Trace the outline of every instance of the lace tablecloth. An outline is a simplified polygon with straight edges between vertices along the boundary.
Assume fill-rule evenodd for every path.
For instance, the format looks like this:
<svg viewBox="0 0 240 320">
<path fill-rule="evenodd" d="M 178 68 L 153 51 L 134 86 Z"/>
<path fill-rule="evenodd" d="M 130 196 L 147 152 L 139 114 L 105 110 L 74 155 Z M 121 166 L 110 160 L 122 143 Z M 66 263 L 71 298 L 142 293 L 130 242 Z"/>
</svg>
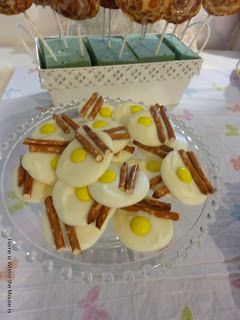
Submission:
<svg viewBox="0 0 240 320">
<path fill-rule="evenodd" d="M 12 252 L 14 278 L 12 282 L 11 305 L 11 314 L 8 314 L 7 296 L 8 292 L 6 277 L 6 267 L 8 251 L 8 239 L 0 239 L 0 319 L 35 320 L 55 319 L 62 320 L 70 319 L 87 320 L 118 320 L 125 319 L 144 320 L 148 319 L 179 320 L 236 320 L 240 318 L 240 175 L 240 87 L 235 82 L 230 84 L 230 76 L 231 70 L 224 70 L 220 71 L 203 69 L 199 77 L 194 78 L 186 92 L 179 106 L 174 109 L 174 113 L 197 131 L 213 149 L 219 159 L 220 169 L 224 184 L 224 195 L 221 206 L 217 212 L 216 222 L 210 226 L 209 233 L 203 240 L 200 247 L 192 250 L 186 259 L 165 273 L 163 278 L 131 283 L 114 283 L 110 285 L 90 285 L 74 280 L 61 280 L 57 274 L 51 273 L 44 273 L 40 264 L 26 262 L 23 252 Z M 0 139 L 7 137 L 11 130 L 25 118 L 47 106 L 50 102 L 48 94 L 39 90 L 36 69 L 18 69 L 12 79 L 4 95 L 5 100 L 0 103 Z M 12 199 L 12 212 L 19 209 L 17 199 Z"/>
</svg>

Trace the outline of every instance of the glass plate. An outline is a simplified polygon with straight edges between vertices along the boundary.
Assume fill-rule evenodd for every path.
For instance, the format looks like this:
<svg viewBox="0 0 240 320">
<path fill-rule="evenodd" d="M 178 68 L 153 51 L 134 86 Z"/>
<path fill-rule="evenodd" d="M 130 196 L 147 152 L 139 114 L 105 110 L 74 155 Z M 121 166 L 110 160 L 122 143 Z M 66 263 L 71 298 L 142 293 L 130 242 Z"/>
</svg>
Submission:
<svg viewBox="0 0 240 320">
<path fill-rule="evenodd" d="M 1 192 L 1 211 L 3 215 L 1 233 L 3 237 L 11 237 L 13 241 L 13 250 L 24 249 L 27 262 L 40 261 L 45 271 L 59 270 L 62 278 L 69 279 L 73 276 L 80 276 L 82 280 L 87 282 L 98 281 L 109 283 L 118 280 L 128 281 L 141 278 L 156 277 L 166 268 L 175 263 L 176 259 L 185 257 L 189 248 L 196 246 L 199 242 L 202 234 L 206 232 L 208 223 L 214 221 L 214 211 L 217 207 L 220 193 L 217 165 L 208 148 L 202 142 L 200 137 L 194 134 L 193 130 L 185 126 L 184 122 L 177 119 L 172 115 L 171 117 L 176 127 L 176 131 L 182 134 L 188 140 L 190 149 L 195 150 L 209 178 L 214 184 L 217 190 L 214 194 L 209 196 L 204 204 L 192 207 L 182 204 L 171 196 L 172 210 L 180 213 L 180 220 L 174 224 L 174 236 L 169 246 L 161 250 L 148 253 L 139 253 L 126 248 L 115 235 L 111 221 L 101 238 L 94 246 L 77 257 L 68 252 L 57 253 L 43 238 L 40 222 L 40 216 L 43 210 L 43 204 L 35 205 L 25 204 L 17 199 L 12 189 L 12 174 L 19 161 L 20 156 L 26 151 L 26 147 L 22 143 L 23 139 L 31 134 L 33 130 L 43 122 L 51 118 L 53 113 L 60 113 L 68 111 L 69 116 L 77 116 L 77 106 L 73 103 L 69 105 L 61 105 L 39 113 L 34 117 L 29 119 L 17 129 L 0 148 Z M 128 102 L 137 103 L 130 100 L 124 100 L 119 99 L 113 100 L 106 98 L 106 103 L 114 104 Z"/>
</svg>

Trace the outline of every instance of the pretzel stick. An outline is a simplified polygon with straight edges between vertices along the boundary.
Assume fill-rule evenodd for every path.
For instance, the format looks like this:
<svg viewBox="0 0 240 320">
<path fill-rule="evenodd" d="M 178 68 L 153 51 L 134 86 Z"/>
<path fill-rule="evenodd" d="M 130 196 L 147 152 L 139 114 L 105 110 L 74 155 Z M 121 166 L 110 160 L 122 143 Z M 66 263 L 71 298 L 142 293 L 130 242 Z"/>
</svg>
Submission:
<svg viewBox="0 0 240 320">
<path fill-rule="evenodd" d="M 29 145 L 29 151 L 32 152 L 36 152 L 49 153 L 62 154 L 65 148 L 66 147 L 59 147 L 43 145 Z"/>
<path fill-rule="evenodd" d="M 56 122 L 58 126 L 62 129 L 63 132 L 67 134 L 70 133 L 70 129 L 69 128 L 62 119 L 59 115 L 57 115 L 53 114 L 53 118 Z"/>
<path fill-rule="evenodd" d="M 198 173 L 201 179 L 203 180 L 207 187 L 209 193 L 213 193 L 214 192 L 214 188 L 211 183 L 208 179 L 203 170 L 196 156 L 193 151 L 188 151 L 187 154 L 192 164 Z"/>
<path fill-rule="evenodd" d="M 171 209 L 171 204 L 169 203 L 161 202 L 154 199 L 150 199 L 146 198 L 147 199 L 144 199 L 138 203 L 136 204 L 140 205 L 152 207 L 155 207 L 162 210 L 166 211 L 170 211 Z"/>
<path fill-rule="evenodd" d="M 129 133 L 125 132 L 127 133 L 110 133 L 109 136 L 110 136 L 112 140 L 121 140 L 130 139 L 130 137 Z"/>
<path fill-rule="evenodd" d="M 183 150 L 182 149 L 178 151 L 179 154 L 186 167 L 188 168 L 191 174 L 193 179 L 201 192 L 206 195 L 207 193 L 208 195 L 208 188 L 204 181 L 201 178 L 199 174 L 194 167 L 191 162 L 189 158 L 187 153 Z"/>
<path fill-rule="evenodd" d="M 18 187 L 21 187 L 24 183 L 26 176 L 26 172 L 22 165 L 22 160 L 23 156 L 21 156 L 20 160 L 20 164 L 18 168 Z"/>
<path fill-rule="evenodd" d="M 99 137 L 89 126 L 85 125 L 84 124 L 83 128 L 86 133 L 91 140 L 98 146 L 100 150 L 104 152 L 104 154 L 108 154 L 113 152 Z"/>
<path fill-rule="evenodd" d="M 78 240 L 76 232 L 75 227 L 65 224 L 66 231 L 68 236 L 69 242 L 71 246 L 73 255 L 76 256 L 80 254 L 81 252 L 80 243 L 79 245 L 79 240 Z"/>
<path fill-rule="evenodd" d="M 153 193 L 152 197 L 154 198 L 158 198 L 156 199 L 160 198 L 169 193 L 169 189 L 165 186 L 163 186 L 161 187 Z"/>
<path fill-rule="evenodd" d="M 90 108 L 95 102 L 97 100 L 98 94 L 97 92 L 96 92 L 92 94 L 90 98 L 86 101 L 82 108 L 80 112 L 80 114 L 82 117 L 86 116 L 87 113 Z"/>
<path fill-rule="evenodd" d="M 120 174 L 119 187 L 120 190 L 125 191 L 128 175 L 128 165 L 125 161 L 121 166 Z"/>
<path fill-rule="evenodd" d="M 54 239 L 57 251 L 59 251 L 64 248 L 65 248 L 65 244 L 62 231 L 60 225 L 58 217 L 55 209 L 53 205 L 53 201 L 51 196 L 48 196 L 45 200 L 46 211 L 48 216 L 49 221 Z"/>
<path fill-rule="evenodd" d="M 90 142 L 82 135 L 78 132 L 76 132 L 75 135 L 76 138 L 81 144 L 85 150 L 85 151 L 89 152 L 96 161 L 97 162 L 101 162 L 103 161 L 103 157 L 101 153 L 96 149 L 94 145 Z"/>
<path fill-rule="evenodd" d="M 126 131 L 126 128 L 122 126 L 118 126 L 120 127 L 116 127 L 104 130 L 104 132 L 108 133 L 109 134 L 121 131 Z"/>
<path fill-rule="evenodd" d="M 126 184 L 125 189 L 126 193 L 130 194 L 134 192 L 134 190 L 136 182 L 137 177 L 139 170 L 139 165 L 133 165 L 130 170 L 130 173 L 126 182 Z"/>
<path fill-rule="evenodd" d="M 166 136 L 164 131 L 163 126 L 161 122 L 160 115 L 157 108 L 155 106 L 151 106 L 153 107 L 150 107 L 150 112 L 154 120 L 157 131 L 158 137 L 161 143 L 165 143 L 166 139 Z"/>
<path fill-rule="evenodd" d="M 81 126 L 77 123 L 67 115 L 66 114 L 62 114 L 62 119 L 75 131 L 79 129 L 80 127 Z"/>
<path fill-rule="evenodd" d="M 132 154 L 134 153 L 136 148 L 133 146 L 128 146 L 128 145 L 124 147 L 123 150 L 128 152 Z"/>
<path fill-rule="evenodd" d="M 90 224 L 94 221 L 95 221 L 97 217 L 100 213 L 100 211 L 103 206 L 104 205 L 97 203 L 99 202 L 94 201 L 93 202 L 89 211 L 87 219 L 87 223 Z"/>
<path fill-rule="evenodd" d="M 57 147 L 66 147 L 69 143 L 69 141 L 51 140 L 36 139 L 30 138 L 26 138 L 23 142 L 23 144 L 28 145 L 48 146 Z"/>
<path fill-rule="evenodd" d="M 137 204 L 134 205 L 122 208 L 124 209 L 124 210 L 132 212 L 136 212 L 141 210 L 145 212 L 155 216 L 159 218 L 166 219 L 176 221 L 180 220 L 179 219 L 179 214 L 175 212 L 165 211 L 161 211 L 156 208 L 152 207 L 146 207 L 140 206 Z"/>
<path fill-rule="evenodd" d="M 162 182 L 162 179 L 161 175 L 157 175 L 159 176 L 156 176 L 151 179 L 150 180 L 150 189 L 154 188 L 156 185 Z"/>
<path fill-rule="evenodd" d="M 33 183 L 33 179 L 29 174 L 27 171 L 26 174 L 23 186 L 23 196 L 25 199 L 29 199 L 31 198 Z"/>
<path fill-rule="evenodd" d="M 168 153 L 174 150 L 173 148 L 165 144 L 164 144 L 160 146 L 161 150 Z"/>
<path fill-rule="evenodd" d="M 101 228 L 109 213 L 110 209 L 109 207 L 103 206 L 101 209 L 99 214 L 96 219 L 96 226 L 98 229 L 102 229 Z"/>
<path fill-rule="evenodd" d="M 163 106 L 156 105 L 159 107 L 160 113 L 166 128 L 168 136 L 168 139 L 174 138 L 174 139 L 176 138 L 174 130 L 170 121 L 166 112 L 166 108 Z"/>
<path fill-rule="evenodd" d="M 167 157 L 165 156 L 168 154 L 159 147 L 149 146 L 144 145 L 139 142 L 135 140 L 133 140 L 133 144 L 139 147 L 139 148 L 152 153 L 157 155 L 161 158 Z"/>
<path fill-rule="evenodd" d="M 100 96 L 95 103 L 88 117 L 90 120 L 94 120 L 97 114 L 101 108 L 104 102 L 103 98 L 104 97 Z"/>
</svg>

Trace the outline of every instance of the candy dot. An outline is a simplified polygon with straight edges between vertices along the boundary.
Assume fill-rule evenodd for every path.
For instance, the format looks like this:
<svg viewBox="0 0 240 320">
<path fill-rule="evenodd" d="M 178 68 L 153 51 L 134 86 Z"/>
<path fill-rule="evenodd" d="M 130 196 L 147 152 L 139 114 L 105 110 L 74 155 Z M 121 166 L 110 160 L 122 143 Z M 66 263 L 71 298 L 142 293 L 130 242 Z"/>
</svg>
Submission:
<svg viewBox="0 0 240 320">
<path fill-rule="evenodd" d="M 116 178 L 116 174 L 115 172 L 111 170 L 107 170 L 99 179 L 99 182 L 104 183 L 112 183 Z"/>
<path fill-rule="evenodd" d="M 47 123 L 43 125 L 40 128 L 40 132 L 43 134 L 51 134 L 55 132 L 56 130 L 56 126 L 54 124 L 50 123 Z"/>
<path fill-rule="evenodd" d="M 75 190 L 75 194 L 77 198 L 81 201 L 90 201 L 92 199 L 88 189 L 88 187 L 83 187 L 79 188 L 76 188 Z"/>
<path fill-rule="evenodd" d="M 135 113 L 139 112 L 143 110 L 143 107 L 139 105 L 132 105 L 131 108 L 131 112 L 133 113 Z"/>
<path fill-rule="evenodd" d="M 190 171 L 185 167 L 178 167 L 177 171 L 177 175 L 180 180 L 185 183 L 190 183 L 192 181 L 192 177 Z"/>
<path fill-rule="evenodd" d="M 92 126 L 94 128 L 99 129 L 105 127 L 107 124 L 107 122 L 103 120 L 98 120 L 94 122 Z"/>
<path fill-rule="evenodd" d="M 156 161 L 152 160 L 153 161 L 148 161 L 146 164 L 146 169 L 151 172 L 159 172 L 161 168 L 161 164 L 160 161 Z"/>
<path fill-rule="evenodd" d="M 135 235 L 145 235 L 149 233 L 150 229 L 150 223 L 148 219 L 142 216 L 136 216 L 132 218 L 130 222 L 130 227 L 132 231 Z"/>
<path fill-rule="evenodd" d="M 58 155 L 53 158 L 52 159 L 50 163 L 52 169 L 55 170 L 57 169 L 58 159 L 59 161 L 59 156 Z"/>
<path fill-rule="evenodd" d="M 99 112 L 102 117 L 108 117 L 108 118 L 112 116 L 112 110 L 110 108 L 106 107 L 102 107 L 100 110 L 100 112 Z"/>
<path fill-rule="evenodd" d="M 71 156 L 70 157 L 72 162 L 77 163 L 81 162 L 81 161 L 85 160 L 85 159 L 87 155 L 86 151 L 84 149 L 80 148 L 79 148 L 77 149 L 76 149 L 71 152 Z"/>
<path fill-rule="evenodd" d="M 151 125 L 152 124 L 152 120 L 151 118 L 146 116 L 141 116 L 143 117 L 139 117 L 137 121 L 139 125 L 141 125 L 147 127 Z"/>
</svg>

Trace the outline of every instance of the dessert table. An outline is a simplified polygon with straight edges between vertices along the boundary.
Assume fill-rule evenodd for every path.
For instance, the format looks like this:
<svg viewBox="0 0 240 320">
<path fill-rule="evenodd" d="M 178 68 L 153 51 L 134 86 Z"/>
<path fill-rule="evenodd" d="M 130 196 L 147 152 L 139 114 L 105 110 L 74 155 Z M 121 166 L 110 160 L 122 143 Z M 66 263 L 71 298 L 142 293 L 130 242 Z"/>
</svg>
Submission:
<svg viewBox="0 0 240 320">
<path fill-rule="evenodd" d="M 204 320 L 235 320 L 240 319 L 240 156 L 240 84 L 230 80 L 231 72 L 240 56 L 239 52 L 212 52 L 204 54 L 204 65 L 199 77 L 194 78 L 185 92 L 180 104 L 173 109 L 175 115 L 202 136 L 205 143 L 209 145 L 219 161 L 219 176 L 222 182 L 223 196 L 215 217 L 205 233 L 201 243 L 194 243 L 188 254 L 174 264 L 165 269 L 157 279 L 146 273 L 142 281 L 111 282 L 89 283 L 80 278 L 65 280 L 56 272 L 44 272 L 39 262 L 27 262 L 23 250 L 15 251 L 5 233 L 0 239 L 0 319 L 35 320 L 50 319 L 115 320 L 125 319 Z M 27 67 L 17 68 L 14 73 L 3 94 L 0 104 L 0 142 L 4 141 L 15 127 L 33 114 L 46 108 L 51 102 L 48 94 L 39 87 L 37 70 L 30 63 Z M 10 300 L 5 269 L 9 253 L 13 262 L 12 271 L 14 277 L 11 284 Z M 12 196 L 11 214 L 19 210 L 19 201 Z"/>
</svg>

